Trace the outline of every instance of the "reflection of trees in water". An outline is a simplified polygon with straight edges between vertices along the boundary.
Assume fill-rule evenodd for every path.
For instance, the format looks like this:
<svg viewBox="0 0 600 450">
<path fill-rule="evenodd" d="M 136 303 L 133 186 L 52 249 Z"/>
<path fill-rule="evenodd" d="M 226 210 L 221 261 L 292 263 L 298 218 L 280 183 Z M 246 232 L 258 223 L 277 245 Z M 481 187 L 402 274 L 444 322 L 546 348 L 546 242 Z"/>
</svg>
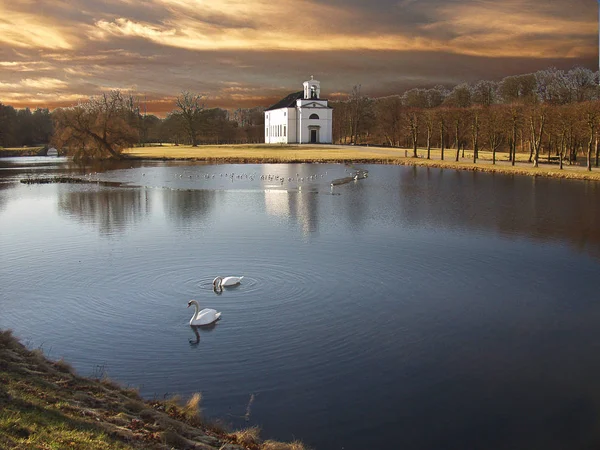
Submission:
<svg viewBox="0 0 600 450">
<path fill-rule="evenodd" d="M 598 183 L 543 178 L 498 176 L 473 172 L 431 169 L 407 171 L 400 181 L 400 190 L 403 197 L 403 219 L 414 225 L 427 225 L 487 231 L 492 230 L 504 235 L 532 238 L 544 241 L 567 241 L 581 251 L 587 251 L 596 256 L 600 256 L 600 210 L 597 206 L 600 195 L 600 187 Z"/>
<path fill-rule="evenodd" d="M 90 224 L 97 227 L 101 234 L 113 234 L 117 232 L 124 232 L 128 226 L 132 226 L 139 222 L 150 213 L 150 191 L 143 189 L 117 188 L 111 189 L 102 187 L 97 190 L 75 191 L 70 187 L 60 188 L 58 195 L 58 202 L 59 212 L 77 218 L 83 223 Z"/>
<path fill-rule="evenodd" d="M 164 203 L 165 214 L 170 219 L 180 222 L 192 221 L 207 215 L 216 203 L 216 191 L 208 190 L 164 190 L 162 194 Z"/>
<path fill-rule="evenodd" d="M 4 210 L 10 199 L 10 195 L 9 192 L 11 188 L 14 188 L 17 183 L 0 183 L 0 212 Z"/>
</svg>

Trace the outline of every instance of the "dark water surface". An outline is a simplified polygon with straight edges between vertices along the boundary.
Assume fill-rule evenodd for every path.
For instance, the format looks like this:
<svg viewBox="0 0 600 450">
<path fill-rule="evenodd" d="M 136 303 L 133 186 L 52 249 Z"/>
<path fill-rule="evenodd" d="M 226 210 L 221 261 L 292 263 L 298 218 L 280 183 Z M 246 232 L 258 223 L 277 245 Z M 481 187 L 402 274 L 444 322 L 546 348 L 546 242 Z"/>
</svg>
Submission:
<svg viewBox="0 0 600 450">
<path fill-rule="evenodd" d="M 204 413 L 236 426 L 260 425 L 266 438 L 300 439 L 317 450 L 396 448 L 419 449 L 586 449 L 600 446 L 600 185 L 588 182 L 520 177 L 395 166 L 366 166 L 369 177 L 331 188 L 331 181 L 351 176 L 352 169 L 342 165 L 196 165 L 180 163 L 126 163 L 110 168 L 78 168 L 61 159 L 21 158 L 0 160 L 0 329 L 11 328 L 30 348 L 42 347 L 51 358 L 65 358 L 83 375 L 107 375 L 124 384 L 138 387 L 146 398 L 202 392 Z M 185 308 L 191 298 L 222 312 L 222 320 L 211 329 L 196 332 L 187 325 L 193 311 Z M 22 177 L 71 173 L 100 183 L 25 185 L 18 182 Z M 215 295 L 210 284 L 215 275 L 244 275 L 242 285 Z"/>
</svg>

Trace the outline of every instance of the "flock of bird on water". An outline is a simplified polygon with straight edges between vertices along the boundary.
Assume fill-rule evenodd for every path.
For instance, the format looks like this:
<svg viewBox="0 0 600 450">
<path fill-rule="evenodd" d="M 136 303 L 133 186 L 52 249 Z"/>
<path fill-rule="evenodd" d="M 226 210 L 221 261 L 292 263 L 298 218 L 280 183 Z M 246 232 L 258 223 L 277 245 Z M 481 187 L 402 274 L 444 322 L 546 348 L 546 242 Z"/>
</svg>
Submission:
<svg viewBox="0 0 600 450">
<path fill-rule="evenodd" d="M 276 182 L 282 185 L 286 182 L 293 183 L 313 182 L 327 175 L 327 170 L 325 173 L 319 175 L 317 174 L 305 176 L 301 176 L 297 172 L 295 177 L 288 177 L 277 175 L 273 175 L 269 174 L 265 175 L 260 175 L 259 179 L 262 181 Z M 208 180 L 220 178 L 230 179 L 233 183 L 234 179 L 241 180 L 245 179 L 251 181 L 258 177 L 257 173 L 252 174 L 242 173 L 221 173 L 207 174 L 202 175 L 203 179 Z M 350 170 L 346 168 L 346 172 L 352 174 L 350 176 L 334 180 L 330 183 L 331 187 L 349 182 L 349 181 L 367 178 L 368 174 L 368 170 L 360 169 Z M 175 174 L 175 178 L 184 179 L 184 174 Z M 185 178 L 193 179 L 194 175 L 189 175 Z M 201 178 L 201 175 L 197 173 L 196 178 Z M 146 174 L 142 172 L 142 176 L 146 177 Z"/>
</svg>

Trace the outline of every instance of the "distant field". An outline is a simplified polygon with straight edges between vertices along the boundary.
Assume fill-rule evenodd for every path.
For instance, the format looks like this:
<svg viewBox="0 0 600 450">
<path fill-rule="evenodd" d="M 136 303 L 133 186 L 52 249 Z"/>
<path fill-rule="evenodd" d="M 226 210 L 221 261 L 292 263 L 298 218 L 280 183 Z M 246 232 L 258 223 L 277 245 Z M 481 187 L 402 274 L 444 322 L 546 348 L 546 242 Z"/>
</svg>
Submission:
<svg viewBox="0 0 600 450">
<path fill-rule="evenodd" d="M 124 153 L 132 157 L 147 159 L 178 159 L 225 163 L 328 162 L 343 162 L 413 165 L 514 174 L 596 180 L 600 181 L 600 168 L 593 168 L 592 172 L 588 172 L 585 167 L 564 165 L 564 169 L 560 171 L 557 163 L 550 164 L 546 163 L 547 157 L 540 157 L 540 164 L 537 169 L 527 162 L 528 153 L 518 153 L 516 166 L 512 166 L 508 160 L 508 153 L 496 153 L 496 164 L 492 164 L 492 152 L 481 151 L 477 164 L 472 164 L 472 151 L 465 151 L 465 157 L 455 161 L 456 150 L 446 148 L 444 160 L 442 162 L 439 149 L 432 149 L 430 161 L 426 159 L 426 149 L 418 149 L 419 158 L 412 158 L 412 149 L 404 149 L 384 147 L 329 145 L 278 145 L 254 144 L 252 145 L 213 145 L 193 147 L 189 146 L 174 146 L 170 145 L 134 148 L 127 149 Z"/>
<path fill-rule="evenodd" d="M 230 160 L 267 161 L 275 160 L 280 162 L 301 161 L 313 162 L 324 161 L 347 161 L 359 158 L 378 159 L 390 157 L 388 153 L 380 151 L 376 148 L 340 146 L 332 145 L 285 145 L 251 144 L 247 145 L 211 145 L 194 147 L 188 146 L 159 146 L 130 148 L 125 151 L 127 155 L 143 158 L 187 159 L 208 160 Z"/>
</svg>

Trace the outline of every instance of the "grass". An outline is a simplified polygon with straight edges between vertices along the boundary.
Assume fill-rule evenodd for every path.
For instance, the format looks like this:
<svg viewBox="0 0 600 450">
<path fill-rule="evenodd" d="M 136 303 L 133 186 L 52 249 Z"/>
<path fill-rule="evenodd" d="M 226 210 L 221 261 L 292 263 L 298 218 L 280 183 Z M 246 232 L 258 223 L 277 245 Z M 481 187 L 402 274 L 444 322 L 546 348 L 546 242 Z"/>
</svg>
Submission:
<svg viewBox="0 0 600 450">
<path fill-rule="evenodd" d="M 0 147 L 0 157 L 28 156 L 37 156 L 39 152 L 43 149 L 43 145 L 38 147 L 24 147 L 8 148 Z"/>
<path fill-rule="evenodd" d="M 455 161 L 456 150 L 447 149 L 443 161 L 439 149 L 431 149 L 431 159 L 426 159 L 426 149 L 418 149 L 418 157 L 414 159 L 412 150 L 386 147 L 327 145 L 314 145 L 310 144 L 294 145 L 249 144 L 251 145 L 211 145 L 194 147 L 188 146 L 164 146 L 131 148 L 124 152 L 128 157 L 144 159 L 174 159 L 200 161 L 210 163 L 312 163 L 316 162 L 329 163 L 360 163 L 410 165 L 521 175 L 580 179 L 600 181 L 600 168 L 595 168 L 590 172 L 580 165 L 564 165 L 561 171 L 557 163 L 547 164 L 545 156 L 541 156 L 537 168 L 527 161 L 529 153 L 517 153 L 517 161 L 515 167 L 510 164 L 507 153 L 496 153 L 496 163 L 492 165 L 492 153 L 480 150 L 478 162 L 473 165 L 472 152 L 466 151 L 465 157 Z"/>
<path fill-rule="evenodd" d="M 228 432 L 223 428 L 203 420 L 200 409 L 201 395 L 196 393 L 185 403 L 176 397 L 163 401 L 144 401 L 134 389 L 125 389 L 105 377 L 101 379 L 79 377 L 65 360 L 49 361 L 40 350 L 30 351 L 15 338 L 10 331 L 0 331 L 0 448 L 21 449 L 77 449 L 86 450 L 139 449 L 158 450 L 196 448 L 217 450 L 229 444 L 228 449 L 271 450 L 307 450 L 300 442 L 284 443 L 260 440 L 258 428 Z"/>
</svg>

